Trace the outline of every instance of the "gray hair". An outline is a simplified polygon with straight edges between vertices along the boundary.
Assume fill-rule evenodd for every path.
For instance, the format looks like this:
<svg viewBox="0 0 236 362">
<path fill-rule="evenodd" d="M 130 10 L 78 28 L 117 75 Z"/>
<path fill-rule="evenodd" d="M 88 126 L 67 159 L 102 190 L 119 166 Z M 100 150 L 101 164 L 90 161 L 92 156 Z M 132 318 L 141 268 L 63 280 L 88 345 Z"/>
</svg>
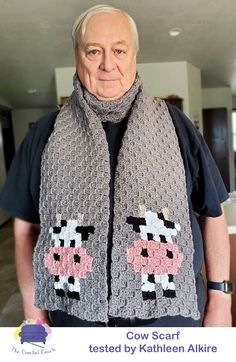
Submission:
<svg viewBox="0 0 236 362">
<path fill-rule="evenodd" d="M 79 42 L 80 40 L 85 34 L 87 24 L 90 18 L 95 15 L 101 13 L 113 13 L 118 12 L 125 16 L 127 18 L 134 40 L 134 44 L 136 52 L 137 54 L 139 50 L 139 38 L 136 24 L 132 17 L 129 14 L 122 10 L 109 5 L 104 4 L 100 4 L 90 8 L 84 12 L 78 17 L 74 23 L 72 30 L 72 37 L 75 54 L 77 54 L 77 53 L 79 46 Z"/>
</svg>

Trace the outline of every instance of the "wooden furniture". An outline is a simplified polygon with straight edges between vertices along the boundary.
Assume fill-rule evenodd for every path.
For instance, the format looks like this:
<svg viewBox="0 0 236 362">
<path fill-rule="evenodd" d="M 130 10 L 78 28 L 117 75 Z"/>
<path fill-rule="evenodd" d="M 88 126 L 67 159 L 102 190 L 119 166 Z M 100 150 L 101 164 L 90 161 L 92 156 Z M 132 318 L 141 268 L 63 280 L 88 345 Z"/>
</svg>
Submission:
<svg viewBox="0 0 236 362">
<path fill-rule="evenodd" d="M 169 95 L 169 96 L 165 98 L 161 98 L 164 100 L 169 103 L 174 105 L 180 109 L 182 112 L 183 108 L 183 99 L 176 95 Z"/>
<path fill-rule="evenodd" d="M 58 105 L 60 109 L 63 105 L 64 105 L 69 98 L 69 96 L 64 96 L 66 97 L 61 97 L 60 100 L 60 104 Z"/>
</svg>

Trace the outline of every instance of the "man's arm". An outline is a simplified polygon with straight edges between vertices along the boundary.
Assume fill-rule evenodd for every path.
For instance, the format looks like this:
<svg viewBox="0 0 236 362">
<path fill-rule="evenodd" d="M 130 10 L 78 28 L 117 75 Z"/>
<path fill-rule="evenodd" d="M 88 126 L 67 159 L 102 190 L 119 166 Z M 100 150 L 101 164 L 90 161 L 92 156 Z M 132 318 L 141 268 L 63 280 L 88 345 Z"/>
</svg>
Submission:
<svg viewBox="0 0 236 362">
<path fill-rule="evenodd" d="M 39 309 L 34 306 L 34 293 L 35 289 L 34 285 L 33 268 L 32 260 L 33 258 L 33 252 L 39 233 L 40 229 L 39 225 L 30 223 L 24 221 L 19 219 L 15 219 L 14 222 L 15 251 L 15 257 L 17 274 L 18 282 L 22 298 L 23 303 L 24 317 L 26 319 L 39 319 L 50 325 L 48 318 L 47 312 Z"/>
<path fill-rule="evenodd" d="M 207 280 L 217 282 L 221 282 L 229 279 L 230 269 L 230 247 L 229 238 L 227 230 L 227 225 L 222 207 L 223 214 L 218 217 L 203 217 L 200 223 L 204 241 L 205 259 L 205 263 Z M 231 295 L 226 294 L 223 292 L 215 290 L 208 290 L 208 299 L 203 322 L 203 326 L 208 327 L 228 327 L 232 326 L 231 305 Z"/>
</svg>

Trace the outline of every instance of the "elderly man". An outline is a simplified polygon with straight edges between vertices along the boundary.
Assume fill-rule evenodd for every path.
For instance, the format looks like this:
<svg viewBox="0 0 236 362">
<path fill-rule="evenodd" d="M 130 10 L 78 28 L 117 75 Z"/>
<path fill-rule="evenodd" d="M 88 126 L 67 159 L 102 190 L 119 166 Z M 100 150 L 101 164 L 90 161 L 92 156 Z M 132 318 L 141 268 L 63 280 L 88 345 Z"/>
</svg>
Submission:
<svg viewBox="0 0 236 362">
<path fill-rule="evenodd" d="M 229 244 L 226 225 L 221 203 L 228 197 L 218 171 L 202 138 L 184 114 L 160 100 L 155 100 L 144 91 L 142 83 L 136 71 L 136 56 L 138 49 L 138 36 L 135 23 L 125 12 L 110 6 L 99 5 L 90 9 L 80 16 L 73 28 L 76 69 L 74 80 L 74 92 L 59 113 L 46 115 L 30 131 L 20 148 L 12 165 L 1 199 L 1 205 L 15 217 L 14 229 L 15 233 L 17 273 L 24 306 L 25 318 L 38 318 L 56 326 L 231 326 L 231 298 L 224 288 L 232 286 L 229 280 Z M 200 273 L 203 260 L 203 248 L 208 282 L 207 301 L 205 305 L 205 291 Z"/>
</svg>

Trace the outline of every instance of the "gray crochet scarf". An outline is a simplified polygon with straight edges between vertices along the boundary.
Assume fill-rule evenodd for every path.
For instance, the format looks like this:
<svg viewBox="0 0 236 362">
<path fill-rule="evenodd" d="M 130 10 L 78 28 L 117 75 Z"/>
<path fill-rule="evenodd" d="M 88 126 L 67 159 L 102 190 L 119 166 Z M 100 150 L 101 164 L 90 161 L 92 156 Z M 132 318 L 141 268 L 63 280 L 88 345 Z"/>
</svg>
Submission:
<svg viewBox="0 0 236 362">
<path fill-rule="evenodd" d="M 40 205 L 41 230 L 34 254 L 34 266 L 36 293 L 35 303 L 38 308 L 49 310 L 61 310 L 85 320 L 107 322 L 109 316 L 126 318 L 135 316 L 142 319 L 146 319 L 180 315 L 199 320 L 193 263 L 193 244 L 186 190 L 185 171 L 174 126 L 165 103 L 146 94 L 138 76 L 130 90 L 119 100 L 104 102 L 99 101 L 82 87 L 76 75 L 74 81 L 74 90 L 68 102 L 61 110 L 56 120 L 54 129 L 44 149 L 41 166 Z M 113 241 L 111 271 L 111 295 L 108 301 L 107 268 L 107 239 L 109 223 L 109 192 L 110 170 L 108 145 L 102 123 L 106 121 L 119 122 L 128 116 L 128 123 L 119 154 L 115 177 Z"/>
</svg>

